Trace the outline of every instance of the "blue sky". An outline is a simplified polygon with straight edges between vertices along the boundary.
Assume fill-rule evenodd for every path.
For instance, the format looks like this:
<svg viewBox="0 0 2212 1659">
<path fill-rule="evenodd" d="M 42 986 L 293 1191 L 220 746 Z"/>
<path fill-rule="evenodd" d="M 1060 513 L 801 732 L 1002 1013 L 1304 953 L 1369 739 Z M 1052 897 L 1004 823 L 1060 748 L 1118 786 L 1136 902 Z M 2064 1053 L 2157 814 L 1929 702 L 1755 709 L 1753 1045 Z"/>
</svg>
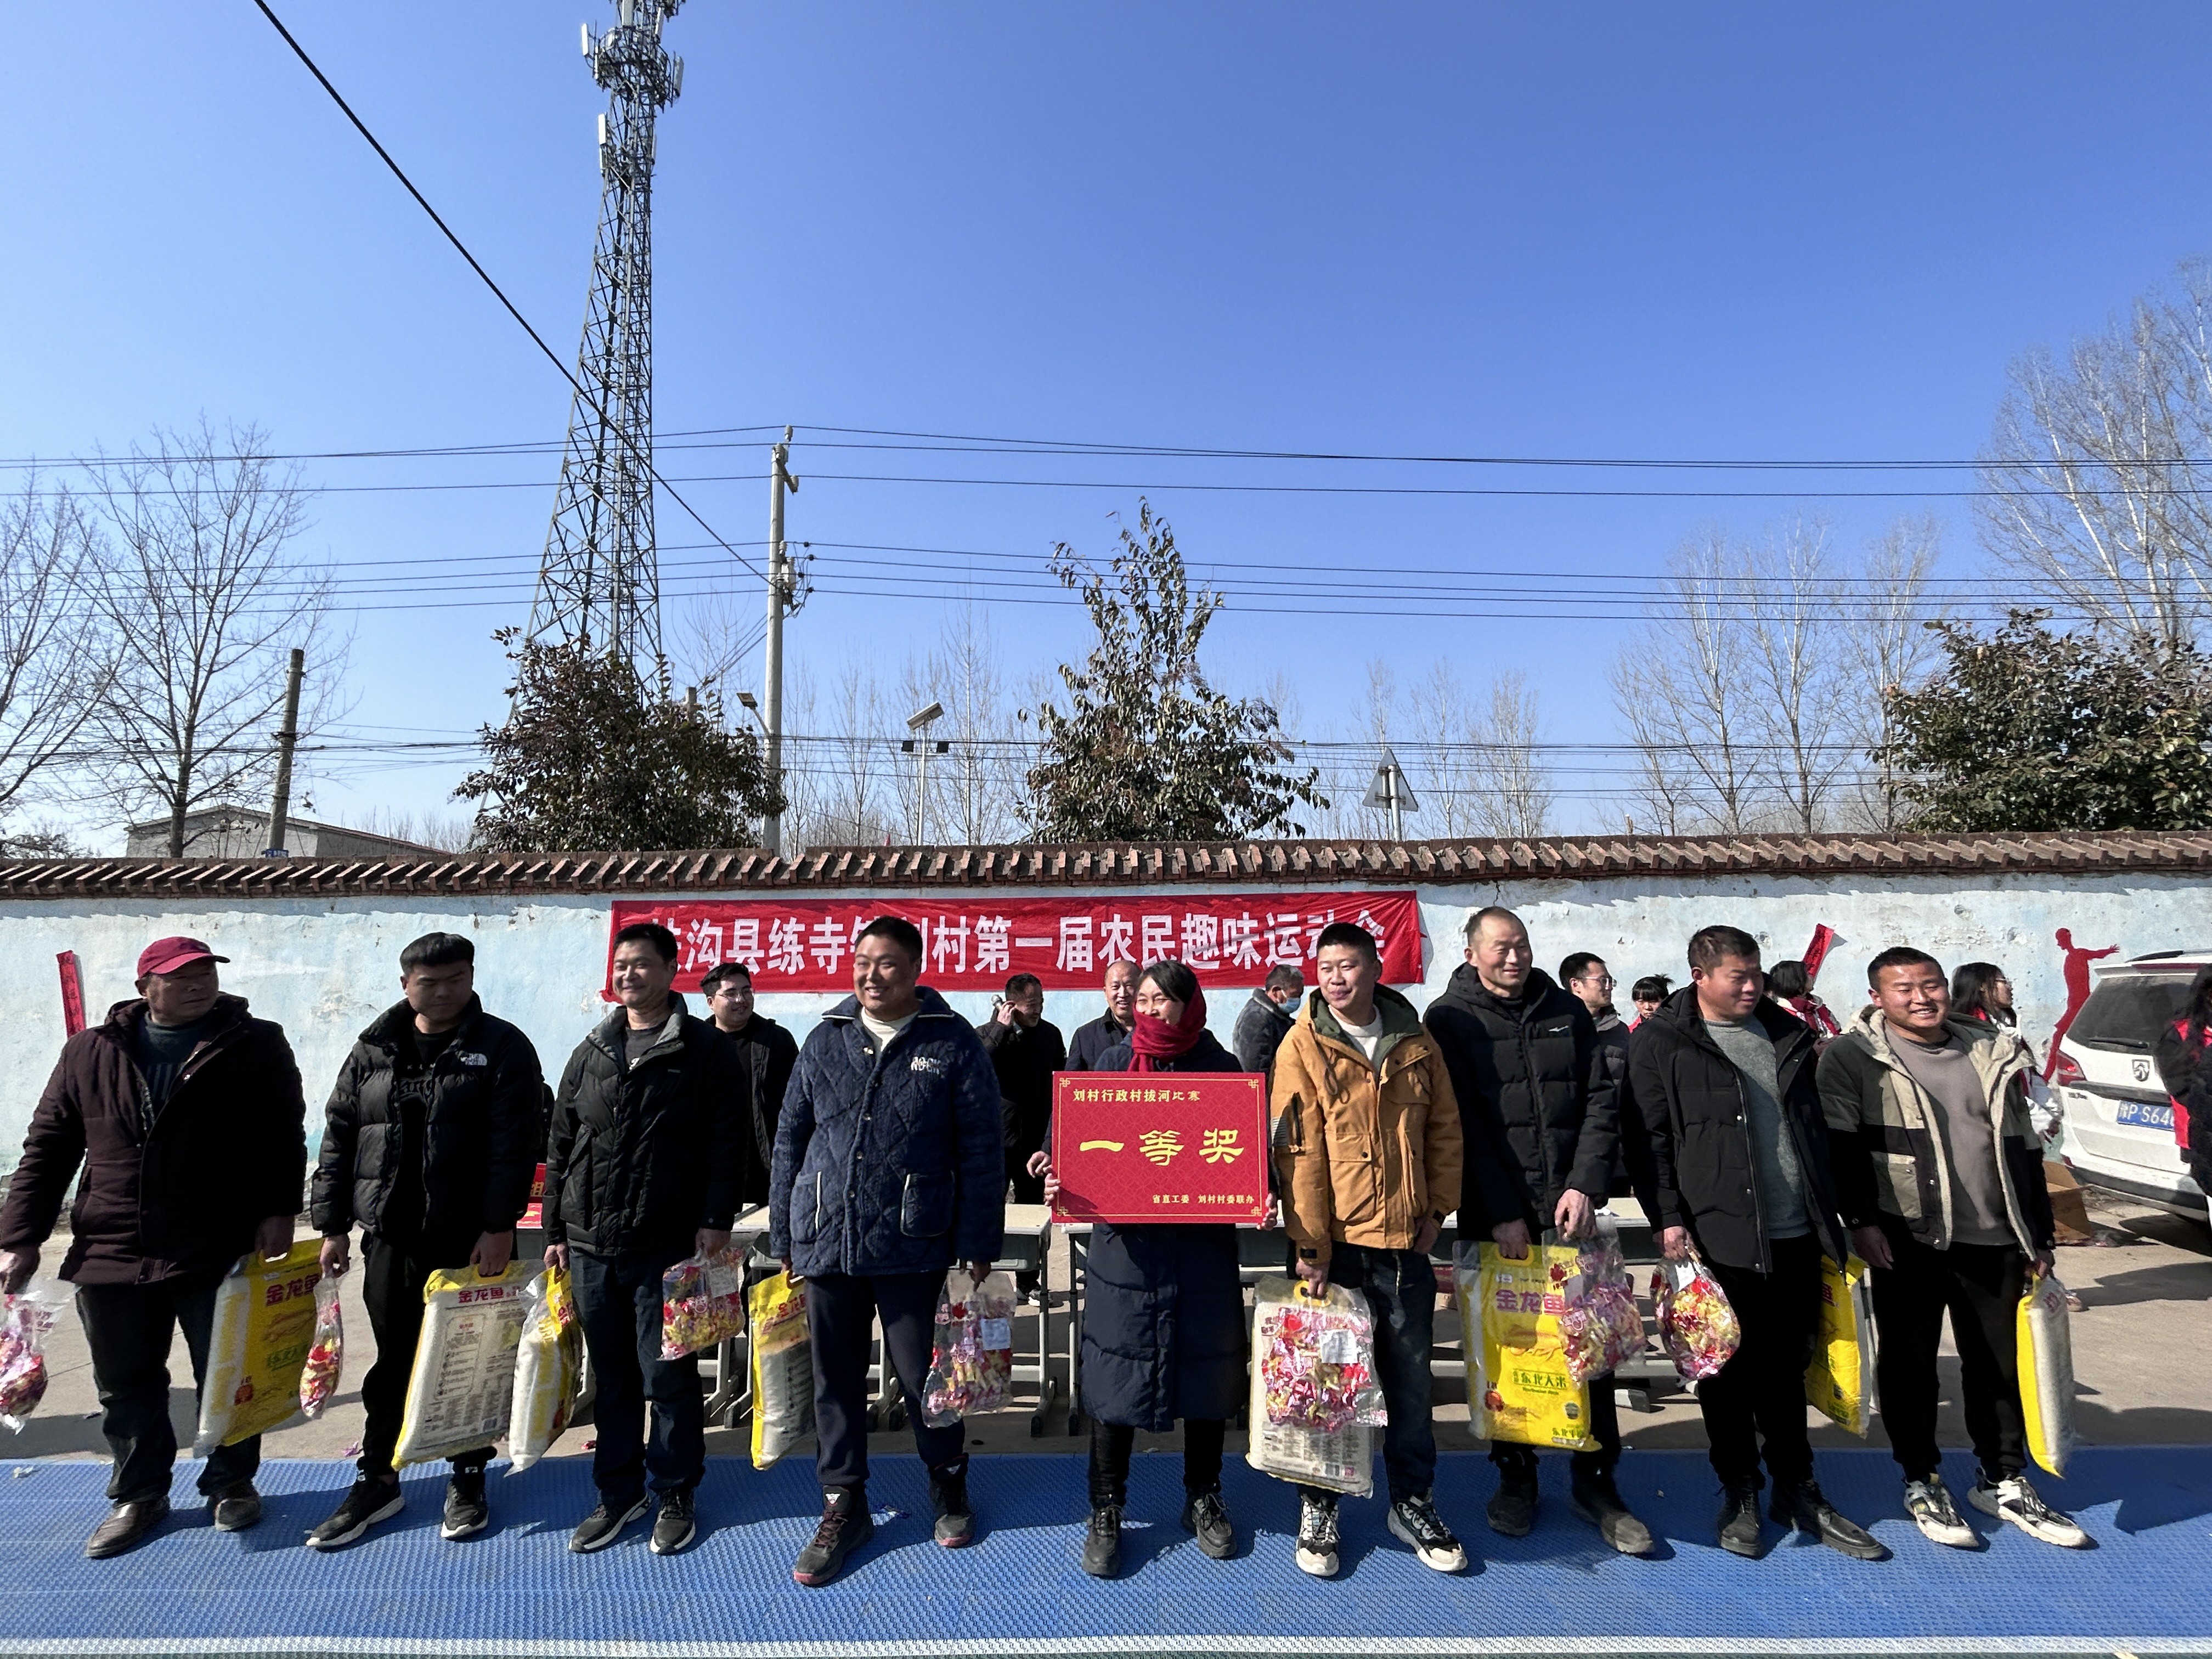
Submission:
<svg viewBox="0 0 2212 1659">
<path fill-rule="evenodd" d="M 1228 447 L 1665 458 L 1969 458 L 1984 441 L 2010 358 L 2092 328 L 2212 241 L 2202 104 L 2212 12 L 2185 5 L 1761 7 L 755 6 L 692 0 L 667 37 L 688 61 L 684 98 L 662 120 L 657 204 L 658 422 L 663 432 L 780 423 Z M 558 439 L 567 391 L 248 5 L 147 3 L 22 9 L 11 18 L 0 453 L 56 456 L 127 445 L 158 422 L 255 422 L 286 452 Z M 915 472 L 1146 485 L 1192 560 L 1357 578 L 1378 564 L 1554 572 L 1559 593 L 1632 593 L 1686 533 L 1716 521 L 1749 533 L 1799 506 L 1831 512 L 1846 544 L 1924 504 L 1949 519 L 1948 569 L 1976 568 L 1966 502 L 1291 495 L 1175 489 L 1194 483 L 1692 488 L 1689 479 L 1187 461 L 890 455 L 800 443 L 792 537 L 1039 556 L 1060 538 L 1102 551 L 1139 490 L 870 483 L 830 475 Z M 556 350 L 574 353 L 596 212 L 595 112 L 572 4 L 345 7 L 292 0 L 279 11 Z M 551 489 L 369 492 L 365 484 L 549 481 L 551 460 L 314 463 L 313 550 L 354 574 L 401 558 L 415 606 L 461 597 L 447 559 L 501 557 L 517 574 L 495 605 L 362 611 L 351 665 L 360 729 L 446 732 L 501 714 L 501 663 L 489 633 L 524 610 Z M 1233 604 L 1212 636 L 1216 678 L 1242 690 L 1286 672 L 1316 729 L 1362 697 L 1368 659 L 1527 671 L 1558 738 L 1614 732 L 1602 674 L 1622 620 L 1269 616 Z M 858 660 L 890 673 L 950 600 L 870 594 L 885 571 L 823 553 L 823 590 L 791 628 L 791 650 L 824 678 Z M 663 453 L 690 498 L 732 542 L 764 535 L 763 456 L 751 447 Z M 319 816 L 437 805 L 459 769 L 416 766 L 319 779 Z M 1032 605 L 991 611 L 1016 676 L 1082 647 L 1080 612 Z M 660 536 L 690 583 L 754 599 L 665 501 Z M 915 573 L 954 584 L 985 562 L 912 555 Z M 1575 798 L 1564 826 L 1615 819 L 1604 800 Z"/>
</svg>

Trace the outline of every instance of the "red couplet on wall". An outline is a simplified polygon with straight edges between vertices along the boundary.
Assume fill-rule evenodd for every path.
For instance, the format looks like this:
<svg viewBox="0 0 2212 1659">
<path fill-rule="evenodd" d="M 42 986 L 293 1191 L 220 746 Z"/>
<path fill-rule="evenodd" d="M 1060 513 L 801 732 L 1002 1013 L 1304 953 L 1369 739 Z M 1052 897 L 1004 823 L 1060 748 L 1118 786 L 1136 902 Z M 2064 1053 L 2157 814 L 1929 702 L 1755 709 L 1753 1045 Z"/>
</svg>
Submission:
<svg viewBox="0 0 2212 1659">
<path fill-rule="evenodd" d="M 58 963 L 66 1036 L 73 1036 L 84 1030 L 86 1025 L 85 1008 L 80 965 L 75 951 L 64 951 L 58 953 Z"/>
<path fill-rule="evenodd" d="M 1055 1077 L 1051 1157 L 1060 1185 L 1054 1212 L 1058 1218 L 1124 1224 L 1260 1222 L 1267 1212 L 1267 1116 L 1262 1078 L 1254 1073 L 1065 1073 Z"/>
<path fill-rule="evenodd" d="M 852 990 L 851 956 L 860 929 L 878 915 L 895 915 L 915 923 L 925 940 L 922 981 L 941 990 L 1000 990 L 1013 973 L 1035 973 L 1048 989 L 1095 988 L 1110 963 L 1174 957 L 1191 966 L 1208 987 L 1257 987 L 1277 964 L 1298 968 L 1311 983 L 1316 939 L 1333 921 L 1355 922 L 1377 938 L 1385 983 L 1417 983 L 1423 978 L 1418 906 L 1412 889 L 1378 891 L 1266 891 L 1240 894 L 1167 894 L 1140 896 L 1008 896 L 980 890 L 944 901 L 806 899 L 616 901 L 611 917 L 609 966 L 614 933 L 634 922 L 657 921 L 674 933 L 679 945 L 678 990 L 696 991 L 703 975 L 725 960 L 746 963 L 763 992 L 846 994 Z"/>
</svg>

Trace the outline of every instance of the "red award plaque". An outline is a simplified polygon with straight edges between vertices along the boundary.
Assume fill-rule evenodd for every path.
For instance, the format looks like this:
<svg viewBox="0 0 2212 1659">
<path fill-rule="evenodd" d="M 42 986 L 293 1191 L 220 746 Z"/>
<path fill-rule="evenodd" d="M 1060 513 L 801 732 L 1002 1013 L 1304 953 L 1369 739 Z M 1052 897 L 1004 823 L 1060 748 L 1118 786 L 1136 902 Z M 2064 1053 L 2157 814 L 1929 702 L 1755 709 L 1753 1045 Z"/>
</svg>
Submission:
<svg viewBox="0 0 2212 1659">
<path fill-rule="evenodd" d="M 1054 1212 L 1060 1219 L 1116 1223 L 1258 1223 L 1267 1211 L 1267 1115 L 1263 1078 L 1257 1073 L 1063 1073 L 1055 1077 L 1050 1158 L 1060 1186 Z"/>
</svg>

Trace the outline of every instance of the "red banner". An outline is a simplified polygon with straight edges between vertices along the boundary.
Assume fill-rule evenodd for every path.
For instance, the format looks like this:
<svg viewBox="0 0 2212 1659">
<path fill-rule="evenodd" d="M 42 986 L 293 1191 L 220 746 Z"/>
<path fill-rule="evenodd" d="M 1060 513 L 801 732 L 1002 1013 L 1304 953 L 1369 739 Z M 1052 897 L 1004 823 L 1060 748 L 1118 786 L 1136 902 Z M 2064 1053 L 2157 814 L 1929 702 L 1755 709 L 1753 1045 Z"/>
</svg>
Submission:
<svg viewBox="0 0 2212 1659">
<path fill-rule="evenodd" d="M 1263 1079 L 1257 1073 L 1063 1073 L 1055 1076 L 1050 1158 L 1060 1187 L 1054 1211 L 1058 1218 L 1124 1224 L 1260 1222 L 1267 1212 L 1267 1121 Z"/>
<path fill-rule="evenodd" d="M 66 1036 L 73 1036 L 86 1029 L 86 1018 L 80 964 L 74 951 L 63 951 L 57 956 Z"/>
<path fill-rule="evenodd" d="M 704 973 L 725 960 L 746 963 L 760 992 L 850 993 L 851 956 L 861 927 L 877 916 L 893 914 L 915 922 L 925 938 L 922 981 L 939 990 L 1000 990 L 1013 973 L 1035 973 L 1048 989 L 1096 988 L 1109 963 L 1175 957 L 1189 964 L 1209 987 L 1257 987 L 1276 964 L 1298 968 L 1311 985 L 1316 938 L 1332 921 L 1354 922 L 1377 937 L 1385 983 L 1415 983 L 1422 978 L 1419 910 L 1412 889 L 1369 892 L 1152 895 L 1145 896 L 1006 896 L 981 890 L 933 901 L 787 898 L 616 901 L 610 921 L 610 969 L 614 933 L 637 921 L 657 921 L 671 929 L 679 943 L 678 990 L 696 991 Z"/>
</svg>

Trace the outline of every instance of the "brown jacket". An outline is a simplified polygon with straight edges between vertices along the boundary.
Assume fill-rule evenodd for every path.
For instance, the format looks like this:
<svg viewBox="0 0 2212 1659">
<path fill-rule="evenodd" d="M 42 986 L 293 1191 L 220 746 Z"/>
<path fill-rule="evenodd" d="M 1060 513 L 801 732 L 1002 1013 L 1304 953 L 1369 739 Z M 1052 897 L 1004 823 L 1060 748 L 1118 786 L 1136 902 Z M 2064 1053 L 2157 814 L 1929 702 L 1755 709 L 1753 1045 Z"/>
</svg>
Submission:
<svg viewBox="0 0 2212 1659">
<path fill-rule="evenodd" d="M 1319 992 L 1313 993 L 1275 1054 L 1272 1091 L 1273 1140 L 1281 1180 L 1285 1224 L 1303 1259 L 1326 1265 L 1336 1243 L 1407 1250 L 1424 1220 L 1441 1221 L 1460 1204 L 1463 1153 L 1460 1115 L 1442 1054 L 1410 1003 L 1397 992 L 1378 987 L 1376 995 L 1384 1029 L 1374 1063 L 1343 1031 Z"/>
<path fill-rule="evenodd" d="M 245 1000 L 226 994 L 216 1000 L 215 1026 L 190 1056 L 167 1104 L 148 1125 L 144 1084 L 134 1054 L 143 1000 L 118 1003 L 102 1024 L 70 1036 L 35 1111 L 0 1215 L 0 1249 L 38 1249 L 49 1238 L 73 1180 L 72 1238 L 57 1276 L 80 1285 L 152 1282 L 175 1276 L 227 1271 L 251 1246 L 260 1221 L 300 1212 L 306 1170 L 305 1109 L 301 1076 L 280 1025 L 250 1016 Z"/>
</svg>

